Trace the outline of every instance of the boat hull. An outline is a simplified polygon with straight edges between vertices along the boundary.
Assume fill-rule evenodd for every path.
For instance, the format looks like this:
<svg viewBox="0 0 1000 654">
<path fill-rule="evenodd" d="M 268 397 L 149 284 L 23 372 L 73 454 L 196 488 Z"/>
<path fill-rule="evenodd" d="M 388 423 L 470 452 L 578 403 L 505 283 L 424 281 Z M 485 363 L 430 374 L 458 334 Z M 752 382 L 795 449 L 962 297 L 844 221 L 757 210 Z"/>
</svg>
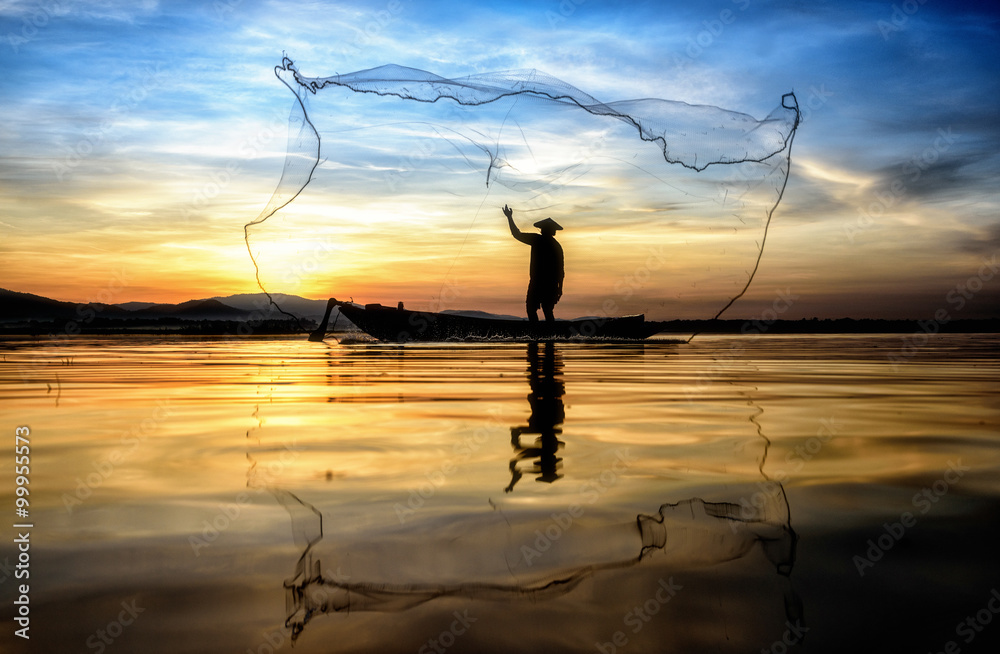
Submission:
<svg viewBox="0 0 1000 654">
<path fill-rule="evenodd" d="M 373 304 L 363 306 L 338 302 L 341 314 L 366 333 L 383 342 L 471 340 L 545 340 L 578 338 L 587 339 L 640 340 L 648 338 L 662 330 L 662 323 L 645 321 L 643 315 L 608 318 L 592 318 L 576 320 L 559 320 L 551 322 L 478 317 L 441 313 L 413 311 Z"/>
</svg>

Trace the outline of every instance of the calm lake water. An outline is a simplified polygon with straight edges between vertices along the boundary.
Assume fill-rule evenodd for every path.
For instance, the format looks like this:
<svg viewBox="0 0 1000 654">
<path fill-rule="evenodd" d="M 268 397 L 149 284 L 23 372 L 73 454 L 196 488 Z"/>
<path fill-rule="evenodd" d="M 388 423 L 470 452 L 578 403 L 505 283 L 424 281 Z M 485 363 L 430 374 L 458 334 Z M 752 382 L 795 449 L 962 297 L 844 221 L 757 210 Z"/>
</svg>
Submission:
<svg viewBox="0 0 1000 654">
<path fill-rule="evenodd" d="M 142 336 L 0 341 L 0 414 L 8 443 L 0 490 L 8 526 L 0 550 L 4 652 L 273 652 L 350 652 L 740 652 L 947 651 L 993 651 L 1000 638 L 1000 340 L 997 335 L 952 335 L 921 339 L 869 336 L 698 337 L 688 344 L 467 344 L 391 346 L 258 338 L 232 340 Z M 30 427 L 29 516 L 15 516 L 15 428 Z M 29 642 L 15 636 L 20 587 L 28 583 Z M 19 534 L 30 539 L 28 579 L 15 579 Z"/>
</svg>

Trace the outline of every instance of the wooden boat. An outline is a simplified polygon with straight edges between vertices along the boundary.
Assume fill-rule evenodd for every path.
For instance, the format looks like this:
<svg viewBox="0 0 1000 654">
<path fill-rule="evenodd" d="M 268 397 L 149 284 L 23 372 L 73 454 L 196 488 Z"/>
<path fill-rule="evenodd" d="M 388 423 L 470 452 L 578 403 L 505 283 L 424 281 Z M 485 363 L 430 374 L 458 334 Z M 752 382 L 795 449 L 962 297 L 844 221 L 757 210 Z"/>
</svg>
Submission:
<svg viewBox="0 0 1000 654">
<path fill-rule="evenodd" d="M 380 341 L 399 343 L 414 341 L 481 340 L 544 340 L 577 338 L 590 339 L 639 340 L 645 339 L 663 330 L 664 322 L 645 321 L 643 315 L 616 317 L 531 322 L 526 320 L 471 316 L 460 314 L 412 311 L 399 307 L 388 307 L 378 304 L 359 305 L 331 298 L 320 326 L 310 335 L 309 340 L 320 341 L 324 339 L 332 309 L 339 306 L 341 314 L 361 330 Z"/>
</svg>

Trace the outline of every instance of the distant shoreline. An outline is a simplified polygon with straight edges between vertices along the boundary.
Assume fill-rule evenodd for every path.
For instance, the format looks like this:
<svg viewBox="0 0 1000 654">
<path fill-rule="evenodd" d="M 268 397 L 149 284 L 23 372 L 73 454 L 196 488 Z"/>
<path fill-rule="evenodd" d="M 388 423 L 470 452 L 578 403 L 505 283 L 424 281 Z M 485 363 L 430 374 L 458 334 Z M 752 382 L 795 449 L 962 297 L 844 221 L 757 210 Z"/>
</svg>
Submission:
<svg viewBox="0 0 1000 654">
<path fill-rule="evenodd" d="M 730 319 L 718 320 L 683 320 L 667 321 L 665 333 L 704 333 L 758 335 L 775 334 L 869 334 L 1000 333 L 1000 318 L 986 319 L 957 319 L 942 323 L 930 320 L 853 319 L 849 318 L 831 319 L 814 319 L 778 320 L 768 323 L 763 321 Z"/>
<path fill-rule="evenodd" d="M 107 319 L 97 318 L 88 323 L 57 320 L 36 321 L 32 320 L 0 324 L 0 336 L 61 337 L 72 336 L 141 334 L 146 335 L 191 335 L 248 337 L 255 336 L 306 335 L 316 324 L 310 320 L 297 321 L 272 319 L 251 321 L 229 320 L 194 320 L 174 318 L 140 319 Z M 758 321 L 730 319 L 724 320 L 683 320 L 663 321 L 664 328 L 661 334 L 773 335 L 846 334 L 879 334 L 1000 333 L 1000 319 L 968 319 L 937 323 L 933 321 L 914 320 L 844 319 L 777 320 L 769 324 Z M 337 330 L 343 332 L 356 330 Z"/>
<path fill-rule="evenodd" d="M 165 334 L 233 336 L 306 334 L 317 327 L 327 307 L 327 301 L 282 294 L 243 294 L 192 300 L 178 304 L 128 303 L 120 305 L 96 303 L 71 303 L 0 288 L 0 335 L 45 336 L 140 334 Z M 905 320 L 853 318 L 782 320 L 740 319 L 647 321 L 663 325 L 660 333 L 681 335 L 700 334 L 875 334 L 1000 333 L 1000 317 L 955 319 L 940 309 L 934 318 Z M 349 332 L 354 326 L 334 312 L 332 325 Z"/>
</svg>

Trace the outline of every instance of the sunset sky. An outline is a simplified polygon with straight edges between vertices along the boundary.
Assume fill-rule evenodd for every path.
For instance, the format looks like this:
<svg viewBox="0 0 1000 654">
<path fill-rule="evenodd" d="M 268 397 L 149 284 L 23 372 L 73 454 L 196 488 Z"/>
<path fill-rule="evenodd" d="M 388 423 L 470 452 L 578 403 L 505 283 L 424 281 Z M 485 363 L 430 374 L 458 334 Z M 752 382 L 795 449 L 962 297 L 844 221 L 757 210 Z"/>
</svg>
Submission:
<svg viewBox="0 0 1000 654">
<path fill-rule="evenodd" d="M 791 179 L 771 224 L 763 259 L 750 290 L 724 317 L 753 318 L 778 305 L 784 318 L 839 317 L 930 318 L 943 309 L 953 318 L 1000 316 L 1000 7 L 979 2 L 767 2 L 756 0 L 627 3 L 584 0 L 464 3 L 397 0 L 365 2 L 0 1 L 0 55 L 4 64 L 0 142 L 0 287 L 75 302 L 179 301 L 258 290 L 242 227 L 259 215 L 282 178 L 293 97 L 272 70 L 287 55 L 306 76 L 329 76 L 393 63 L 452 77 L 519 68 L 545 71 L 604 101 L 659 98 L 716 106 L 763 119 L 780 105 L 782 94 L 795 91 L 804 118 L 793 143 Z M 738 216 L 731 247 L 711 240 L 729 234 L 724 203 L 693 207 L 663 196 L 647 197 L 647 171 L 624 180 L 594 156 L 592 174 L 573 183 L 540 214 L 509 189 L 470 182 L 457 195 L 441 173 L 450 167 L 421 149 L 404 154 L 386 137 L 381 115 L 361 98 L 332 108 L 317 97 L 317 117 L 334 116 L 339 127 L 313 183 L 285 212 L 256 231 L 262 280 L 270 291 L 413 306 L 522 312 L 528 250 L 511 239 L 499 207 L 511 203 L 522 230 L 549 214 L 567 227 L 559 236 L 567 254 L 567 290 L 557 314 L 593 314 L 610 298 L 622 310 L 642 309 L 657 318 L 710 317 L 752 266 L 758 234 Z M 401 190 L 385 188 L 385 174 L 345 175 L 351 166 L 363 171 L 378 151 L 441 182 L 442 188 L 410 178 Z M 588 139 L 575 122 L 537 125 L 548 137 L 527 144 L 541 171 L 562 137 Z M 641 269 L 653 250 L 664 257 L 630 294 L 620 283 Z M 657 183 L 688 190 L 705 182 L 657 175 Z M 410 127 L 405 109 L 390 108 Z"/>
</svg>

